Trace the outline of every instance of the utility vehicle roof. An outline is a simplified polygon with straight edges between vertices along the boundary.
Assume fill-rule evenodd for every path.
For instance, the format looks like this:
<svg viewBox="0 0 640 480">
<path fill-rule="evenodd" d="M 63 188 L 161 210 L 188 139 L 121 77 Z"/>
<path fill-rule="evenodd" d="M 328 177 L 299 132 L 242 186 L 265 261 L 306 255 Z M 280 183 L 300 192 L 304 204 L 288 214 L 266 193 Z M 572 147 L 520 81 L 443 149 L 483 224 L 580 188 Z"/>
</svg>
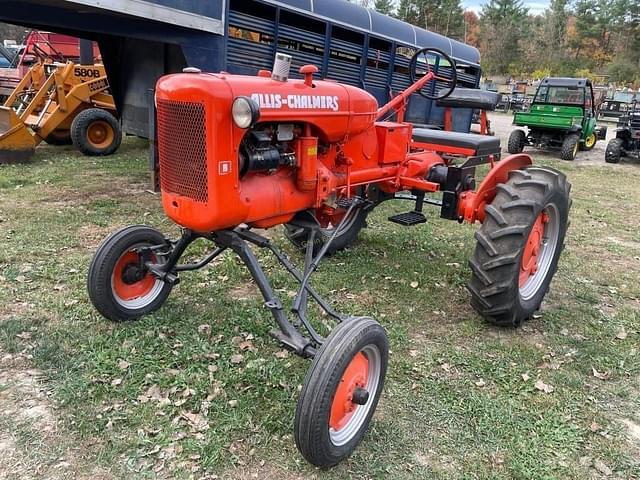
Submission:
<svg viewBox="0 0 640 480">
<path fill-rule="evenodd" d="M 570 87 L 579 87 L 590 86 L 591 82 L 589 79 L 583 78 L 555 77 L 549 77 L 542 80 L 541 85 L 553 86 Z"/>
</svg>

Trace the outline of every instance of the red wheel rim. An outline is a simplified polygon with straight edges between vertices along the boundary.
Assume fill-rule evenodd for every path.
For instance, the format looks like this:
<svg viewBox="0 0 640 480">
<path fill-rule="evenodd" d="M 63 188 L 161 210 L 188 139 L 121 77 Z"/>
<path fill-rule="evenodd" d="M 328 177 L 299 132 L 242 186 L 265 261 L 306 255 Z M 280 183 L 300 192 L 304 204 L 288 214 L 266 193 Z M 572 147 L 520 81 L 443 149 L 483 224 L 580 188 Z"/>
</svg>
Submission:
<svg viewBox="0 0 640 480">
<path fill-rule="evenodd" d="M 354 414 L 358 405 L 353 402 L 353 395 L 356 388 L 366 389 L 369 372 L 369 361 L 363 353 L 359 351 L 354 357 L 346 369 L 336 391 L 331 407 L 331 412 L 329 424 L 332 429 L 339 431 L 345 427 L 349 422 Z"/>
<path fill-rule="evenodd" d="M 546 225 L 549 223 L 549 216 L 546 212 L 542 211 L 535 221 L 525 245 L 521 263 L 519 278 L 519 287 L 522 288 L 533 275 L 535 275 L 539 268 L 538 261 L 545 236 Z"/>
<path fill-rule="evenodd" d="M 154 288 L 156 280 L 151 273 L 147 273 L 142 279 L 132 283 L 125 280 L 124 275 L 128 266 L 138 266 L 140 257 L 137 252 L 129 251 L 122 255 L 115 266 L 112 277 L 112 282 L 114 294 L 124 301 L 131 301 L 149 294 Z"/>
<path fill-rule="evenodd" d="M 337 227 L 345 216 L 347 212 L 345 209 L 340 208 L 336 209 L 330 207 L 326 207 L 317 211 L 317 219 L 320 224 L 321 228 Z"/>
</svg>

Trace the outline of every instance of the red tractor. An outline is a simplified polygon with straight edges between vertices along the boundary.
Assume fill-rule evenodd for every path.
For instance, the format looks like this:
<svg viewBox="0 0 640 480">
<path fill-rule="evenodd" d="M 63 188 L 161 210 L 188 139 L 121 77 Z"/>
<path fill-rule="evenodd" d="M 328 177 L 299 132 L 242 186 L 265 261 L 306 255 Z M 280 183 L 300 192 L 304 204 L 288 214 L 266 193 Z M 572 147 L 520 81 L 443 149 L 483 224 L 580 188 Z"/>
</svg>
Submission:
<svg viewBox="0 0 640 480">
<path fill-rule="evenodd" d="M 416 92 L 432 99 L 445 98 L 456 86 L 456 65 L 444 52 L 423 48 L 411 61 L 412 86 L 381 108 L 369 93 L 349 85 L 315 80 L 316 66 L 301 67 L 302 80 L 288 80 L 290 57 L 278 54 L 273 72 L 261 71 L 256 77 L 203 73 L 193 68 L 159 79 L 156 90 L 158 145 L 163 206 L 167 215 L 184 229 L 181 238 L 173 242 L 157 230 L 144 226 L 130 226 L 109 236 L 94 255 L 87 278 L 91 302 L 104 317 L 116 322 L 136 319 L 161 308 L 183 272 L 202 268 L 228 249 L 234 252 L 248 268 L 277 324 L 273 336 L 285 347 L 302 357 L 314 359 L 303 384 L 295 416 L 295 441 L 303 456 L 314 465 L 330 467 L 349 456 L 365 434 L 381 394 L 387 368 L 388 342 L 385 330 L 373 318 L 341 315 L 308 282 L 324 256 L 353 243 L 370 211 L 386 200 L 404 199 L 416 206 L 409 212 L 389 219 L 406 226 L 424 223 L 423 204 L 438 204 L 443 218 L 480 224 L 469 284 L 472 306 L 490 322 L 504 326 L 517 326 L 538 310 L 555 272 L 564 241 L 570 205 L 570 185 L 562 172 L 534 166 L 530 157 L 521 153 L 500 160 L 500 140 L 486 136 L 413 128 L 412 124 L 387 120 L 393 116 L 401 121 L 407 99 Z M 269 250 L 300 285 L 288 313 L 273 290 L 251 247 Z M 268 239 L 253 230 L 285 225 L 288 239 L 305 250 L 304 269 L 299 269 Z M 311 322 L 306 309 L 311 297 L 337 324 L 325 337 Z M 178 260 L 196 238 L 212 241 L 212 251 L 198 263 L 182 264 Z M 475 168 L 490 163 L 490 171 L 476 188 Z M 442 201 L 424 197 L 428 192 L 442 192 Z"/>
</svg>

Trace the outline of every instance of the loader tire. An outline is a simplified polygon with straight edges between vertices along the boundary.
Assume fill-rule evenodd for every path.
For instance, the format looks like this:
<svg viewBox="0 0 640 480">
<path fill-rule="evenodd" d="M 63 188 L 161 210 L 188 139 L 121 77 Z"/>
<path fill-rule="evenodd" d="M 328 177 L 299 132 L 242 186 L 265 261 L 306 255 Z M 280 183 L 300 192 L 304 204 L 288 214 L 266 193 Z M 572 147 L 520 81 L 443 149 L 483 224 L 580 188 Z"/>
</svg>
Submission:
<svg viewBox="0 0 640 480">
<path fill-rule="evenodd" d="M 564 243 L 568 222 L 568 215 L 571 205 L 570 192 L 571 186 L 563 173 L 550 168 L 530 167 L 523 170 L 510 171 L 507 183 L 497 185 L 497 193 L 490 205 L 486 206 L 484 223 L 475 235 L 477 243 L 474 255 L 470 261 L 472 275 L 468 284 L 473 308 L 493 325 L 517 327 L 532 316 L 539 308 L 553 278 Z"/>
<path fill-rule="evenodd" d="M 79 113 L 74 119 L 71 126 L 71 137 L 76 148 L 85 155 L 90 156 L 104 156 L 113 154 L 120 146 L 122 139 L 122 130 L 118 121 L 112 114 L 105 110 L 97 108 L 90 108 Z"/>
<path fill-rule="evenodd" d="M 46 137 L 45 142 L 50 145 L 59 146 L 66 145 L 70 145 L 73 143 L 71 138 L 71 134 L 70 130 L 55 130 Z"/>
</svg>

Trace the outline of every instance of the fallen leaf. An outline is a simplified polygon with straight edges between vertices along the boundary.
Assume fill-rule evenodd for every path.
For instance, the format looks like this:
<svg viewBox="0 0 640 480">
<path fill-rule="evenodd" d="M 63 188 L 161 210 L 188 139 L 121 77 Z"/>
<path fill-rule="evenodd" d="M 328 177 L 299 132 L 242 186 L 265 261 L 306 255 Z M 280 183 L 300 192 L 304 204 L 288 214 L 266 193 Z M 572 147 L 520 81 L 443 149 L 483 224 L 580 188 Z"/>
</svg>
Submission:
<svg viewBox="0 0 640 480">
<path fill-rule="evenodd" d="M 624 328 L 622 328 L 616 335 L 615 339 L 623 340 L 627 338 L 628 334 Z"/>
<path fill-rule="evenodd" d="M 247 340 L 246 341 L 240 342 L 237 346 L 243 351 L 252 351 L 252 352 L 257 350 L 254 346 L 251 341 Z"/>
<path fill-rule="evenodd" d="M 228 403 L 230 407 L 234 408 L 235 407 L 238 405 L 238 400 L 230 400 Z"/>
<path fill-rule="evenodd" d="M 568 329 L 564 328 L 560 331 L 560 335 L 567 336 L 569 333 Z"/>
<path fill-rule="evenodd" d="M 414 281 L 410 283 L 410 286 L 415 289 L 416 288 L 418 288 L 419 284 L 419 282 L 415 281 Z"/>
<path fill-rule="evenodd" d="M 613 472 L 612 471 L 603 461 L 599 460 L 595 460 L 594 463 L 594 468 L 601 473 L 606 476 L 610 476 Z"/>
<path fill-rule="evenodd" d="M 283 359 L 288 357 L 289 356 L 289 352 L 286 350 L 281 350 L 279 351 L 274 353 L 274 355 L 276 358 Z"/>
<path fill-rule="evenodd" d="M 117 364 L 118 368 L 122 370 L 126 370 L 130 365 L 130 363 L 124 360 L 120 359 Z"/>
<path fill-rule="evenodd" d="M 604 381 L 609 379 L 610 377 L 610 372 L 599 372 L 596 368 L 592 367 L 592 370 L 593 376 L 599 379 Z"/>
<path fill-rule="evenodd" d="M 521 375 L 523 381 L 526 382 L 530 380 L 530 376 L 526 373 L 525 373 Z"/>
<path fill-rule="evenodd" d="M 551 393 L 555 390 L 554 387 L 545 383 L 540 379 L 536 381 L 535 385 L 534 385 L 536 389 L 545 393 Z"/>
<path fill-rule="evenodd" d="M 113 386 L 117 386 L 121 384 L 122 384 L 122 378 L 116 378 L 111 381 L 111 385 Z"/>
<path fill-rule="evenodd" d="M 483 387 L 487 384 L 486 383 L 482 378 L 475 382 L 475 385 L 478 387 Z"/>
<path fill-rule="evenodd" d="M 198 431 L 202 431 L 207 430 L 209 426 L 208 422 L 204 416 L 200 414 L 184 411 L 180 412 L 180 416 L 185 419 L 194 430 Z"/>
<path fill-rule="evenodd" d="M 590 430 L 595 433 L 596 432 L 600 430 L 602 428 L 597 422 L 593 421 L 590 426 Z"/>
<path fill-rule="evenodd" d="M 244 361 L 244 357 L 242 355 L 238 354 L 230 357 L 230 359 L 231 363 L 235 364 L 239 364 L 243 362 Z"/>
</svg>

